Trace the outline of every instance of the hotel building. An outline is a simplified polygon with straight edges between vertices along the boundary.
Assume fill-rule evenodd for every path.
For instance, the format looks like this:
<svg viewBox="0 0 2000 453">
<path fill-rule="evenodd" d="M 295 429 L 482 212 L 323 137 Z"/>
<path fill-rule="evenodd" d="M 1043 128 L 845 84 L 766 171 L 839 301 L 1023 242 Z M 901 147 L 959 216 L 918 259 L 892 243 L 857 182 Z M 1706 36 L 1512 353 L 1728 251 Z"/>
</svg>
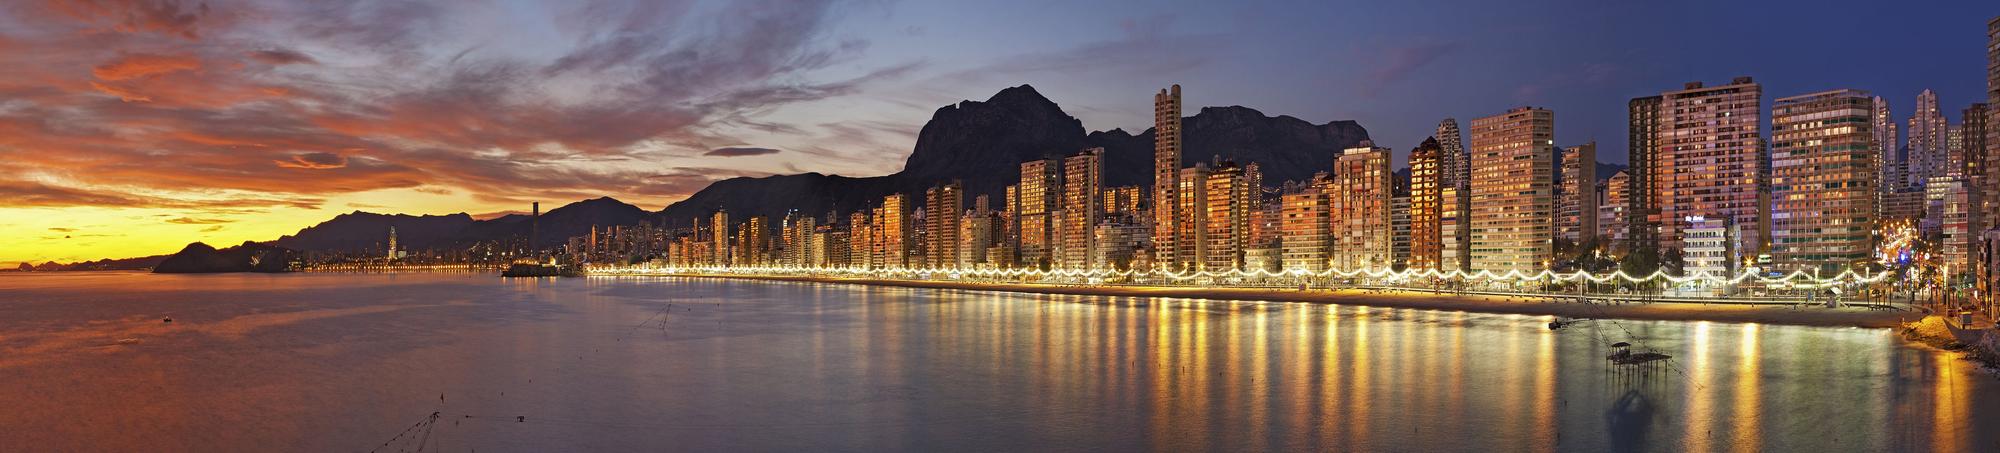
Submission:
<svg viewBox="0 0 2000 453">
<path fill-rule="evenodd" d="M 1341 270 L 1386 269 L 1391 266 L 1393 249 L 1392 224 L 1393 173 L 1390 168 L 1390 150 L 1364 140 L 1358 147 L 1346 149 L 1336 160 L 1333 175 L 1334 192 L 1330 198 L 1333 267 Z"/>
<path fill-rule="evenodd" d="M 1657 201 L 1661 209 L 1663 249 L 1682 248 L 1682 230 L 1688 226 L 1690 218 L 1727 219 L 1729 227 L 1743 233 L 1735 235 L 1730 263 L 1737 263 L 1761 250 L 1765 240 L 1755 233 L 1761 231 L 1764 206 L 1758 203 L 1764 172 L 1761 156 L 1761 86 L 1749 77 L 1738 77 L 1726 85 L 1709 87 L 1699 82 L 1689 82 L 1682 90 L 1663 93 L 1658 138 Z"/>
<path fill-rule="evenodd" d="M 1866 261 L 1872 252 L 1870 237 L 1877 210 L 1876 178 L 1881 174 L 1874 166 L 1878 161 L 1873 117 L 1874 101 L 1867 93 L 1857 90 L 1835 90 L 1777 99 L 1772 106 L 1772 253 L 1775 265 L 1782 271 L 1819 269 L 1831 274 Z"/>
<path fill-rule="evenodd" d="M 1553 192 L 1553 112 L 1543 108 L 1519 107 L 1502 114 L 1476 119 L 1471 122 L 1471 154 L 1472 158 L 1470 216 L 1471 226 L 1471 269 L 1497 272 L 1515 271 L 1534 273 L 1546 268 L 1552 256 L 1554 207 Z"/>
</svg>

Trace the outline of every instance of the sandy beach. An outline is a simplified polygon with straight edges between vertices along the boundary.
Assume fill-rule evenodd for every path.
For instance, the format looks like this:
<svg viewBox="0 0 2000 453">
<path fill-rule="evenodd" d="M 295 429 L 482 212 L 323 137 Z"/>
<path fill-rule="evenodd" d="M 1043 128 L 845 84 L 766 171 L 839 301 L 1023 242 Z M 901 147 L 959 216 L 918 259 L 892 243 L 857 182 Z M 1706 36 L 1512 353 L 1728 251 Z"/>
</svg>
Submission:
<svg viewBox="0 0 2000 453">
<path fill-rule="evenodd" d="M 1572 318 L 1603 318 L 1641 320 L 1698 321 L 1836 327 L 1893 328 L 1925 317 L 1923 312 L 1856 308 L 1792 307 L 1788 306 L 1679 303 L 1595 303 L 1559 302 L 1541 298 L 1470 294 L 1442 294 L 1418 291 L 1395 291 L 1360 289 L 1317 289 L 1301 291 L 1296 289 L 1132 286 L 1095 286 L 1017 283 L 907 280 L 761 275 L 709 274 L 676 274 L 680 277 L 745 279 L 943 289 L 1099 296 L 1158 297 L 1341 304 L 1379 307 L 1553 316 Z"/>
</svg>

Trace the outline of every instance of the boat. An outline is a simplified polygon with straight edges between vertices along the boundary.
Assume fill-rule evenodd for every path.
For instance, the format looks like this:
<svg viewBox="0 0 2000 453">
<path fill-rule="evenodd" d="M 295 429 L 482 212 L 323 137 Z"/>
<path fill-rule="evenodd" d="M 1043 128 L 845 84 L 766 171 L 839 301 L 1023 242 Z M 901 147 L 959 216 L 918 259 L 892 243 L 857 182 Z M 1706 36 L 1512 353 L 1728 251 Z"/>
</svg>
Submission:
<svg viewBox="0 0 2000 453">
<path fill-rule="evenodd" d="M 500 276 L 509 278 L 520 277 L 554 277 L 563 276 L 562 267 L 552 264 L 533 262 L 522 262 L 518 261 L 511 264 Z"/>
</svg>

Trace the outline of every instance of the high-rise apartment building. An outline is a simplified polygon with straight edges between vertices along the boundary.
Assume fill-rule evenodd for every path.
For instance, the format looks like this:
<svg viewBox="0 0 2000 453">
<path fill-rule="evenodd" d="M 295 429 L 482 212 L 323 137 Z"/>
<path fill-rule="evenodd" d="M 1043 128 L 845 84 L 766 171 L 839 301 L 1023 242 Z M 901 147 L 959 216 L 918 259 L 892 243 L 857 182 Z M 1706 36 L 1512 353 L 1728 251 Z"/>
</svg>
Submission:
<svg viewBox="0 0 2000 453">
<path fill-rule="evenodd" d="M 1597 233 L 1607 246 L 1619 251 L 1626 250 L 1629 231 L 1627 223 L 1632 176 L 1630 170 L 1617 172 L 1607 179 L 1596 195 L 1598 199 L 1597 209 L 1598 225 Z"/>
<path fill-rule="evenodd" d="M 1557 232 L 1559 237 L 1579 245 L 1592 239 L 1598 233 L 1597 212 L 1596 142 L 1592 142 L 1582 145 L 1564 148 L 1562 152 L 1562 183 L 1557 205 Z"/>
<path fill-rule="evenodd" d="M 1020 262 L 1025 266 L 1036 268 L 1045 268 L 1054 264 L 1055 258 L 1051 254 L 1055 247 L 1054 212 L 1061 207 L 1060 161 L 1056 159 L 1041 159 L 1021 163 L 1021 175 L 1018 187 L 1019 206 L 1017 217 Z"/>
<path fill-rule="evenodd" d="M 1180 234 L 1188 229 L 1181 225 L 1188 211 L 1172 209 L 1183 203 L 1177 195 L 1183 184 L 1178 180 L 1181 172 L 1182 139 L 1181 130 L 1182 118 L 1181 87 L 1177 84 L 1157 93 L 1154 100 L 1154 178 L 1153 199 L 1155 204 L 1152 246 L 1155 253 L 1155 262 L 1171 271 L 1181 271 L 1178 265 L 1183 264 Z"/>
<path fill-rule="evenodd" d="M 1103 159 L 1103 148 L 1089 148 L 1064 160 L 1064 181 L 1062 193 L 1062 222 L 1058 232 L 1062 246 L 1059 266 L 1068 269 L 1087 269 L 1093 267 L 1095 227 L 1103 217 L 1102 195 Z"/>
<path fill-rule="evenodd" d="M 926 191 L 925 219 L 926 225 L 925 258 L 927 267 L 935 269 L 952 268 L 959 262 L 961 240 L 959 236 L 961 232 L 960 224 L 963 214 L 963 191 L 958 180 L 949 183 L 932 187 Z"/>
<path fill-rule="evenodd" d="M 910 253 L 909 244 L 910 227 L 908 221 L 910 209 L 909 202 L 903 193 L 886 195 L 875 220 L 880 226 L 877 233 L 881 247 L 881 265 L 890 268 L 904 268 L 910 265 L 908 258 Z"/>
<path fill-rule="evenodd" d="M 1439 269 L 1442 257 L 1442 232 L 1440 222 L 1440 211 L 1443 207 L 1442 195 L 1445 185 L 1443 161 L 1444 157 L 1440 143 L 1432 136 L 1413 149 L 1409 157 L 1410 175 L 1409 211 L 1410 233 L 1410 255 L 1406 266 L 1411 269 Z"/>
<path fill-rule="evenodd" d="M 849 243 L 847 248 L 849 255 L 846 260 L 849 266 L 866 269 L 878 268 L 879 264 L 873 257 L 870 251 L 873 242 L 873 220 L 868 210 L 864 209 L 851 213 L 849 217 L 848 236 Z"/>
<path fill-rule="evenodd" d="M 1553 169 L 1554 153 L 1553 137 L 1554 113 L 1544 108 L 1519 107 L 1502 114 L 1476 119 L 1471 122 L 1470 150 L 1472 157 L 1470 220 L 1471 224 L 1471 269 L 1497 272 L 1518 271 L 1531 274 L 1546 268 L 1552 258 L 1554 207 Z"/>
<path fill-rule="evenodd" d="M 1989 132 L 1989 105 L 1985 103 L 1973 103 L 1962 111 L 1962 123 L 1956 128 L 1962 136 L 1954 153 L 1963 157 L 1966 163 L 1966 172 L 1977 190 L 1977 197 L 1983 204 L 1970 212 L 1985 226 L 1994 219 L 1995 203 L 2000 201 L 2000 186 L 1995 186 L 1997 176 L 1994 172 L 1995 157 L 1990 154 L 1987 139 Z"/>
<path fill-rule="evenodd" d="M 1201 264 L 1208 255 L 1209 220 L 1208 211 L 1208 184 L 1211 171 L 1206 164 L 1198 163 L 1191 167 L 1181 169 L 1176 178 L 1177 182 L 1174 213 L 1176 220 L 1172 225 L 1178 229 L 1173 235 L 1180 244 L 1175 246 L 1170 260 L 1155 264 L 1173 272 L 1182 272 L 1200 270 Z M 1167 209 L 1168 205 L 1160 204 L 1155 209 Z"/>
<path fill-rule="evenodd" d="M 1329 250 L 1331 245 L 1329 240 L 1330 228 L 1329 196 L 1332 191 L 1332 181 L 1325 172 L 1320 172 L 1308 184 L 1290 185 L 1281 197 L 1282 211 L 1281 230 L 1282 269 L 1288 272 L 1302 271 L 1315 274 L 1325 271 L 1330 263 Z"/>
<path fill-rule="evenodd" d="M 1199 265 L 1203 271 L 1219 272 L 1243 269 L 1245 250 L 1249 244 L 1251 217 L 1254 207 L 1251 198 L 1258 192 L 1249 186 L 1256 177 L 1249 175 L 1254 169 L 1226 161 L 1220 161 L 1212 168 L 1206 179 L 1204 212 L 1206 233 L 1204 240 L 1206 244 Z"/>
<path fill-rule="evenodd" d="M 1958 169 L 1952 168 L 1948 138 L 1948 122 L 1940 110 L 1935 92 L 1927 89 L 1919 93 L 1913 115 L 1908 122 L 1909 183 L 1918 186 L 1928 184 L 1932 178 L 1961 174 Z"/>
<path fill-rule="evenodd" d="M 718 209 L 711 217 L 710 236 L 713 243 L 714 265 L 729 266 L 731 254 L 729 241 L 731 228 L 727 211 Z"/>
<path fill-rule="evenodd" d="M 1364 141 L 1358 147 L 1346 149 L 1336 160 L 1333 175 L 1334 192 L 1330 198 L 1333 267 L 1341 270 L 1386 269 L 1391 266 L 1393 253 L 1392 224 L 1393 173 L 1390 169 L 1390 150 Z"/>
<path fill-rule="evenodd" d="M 1776 99 L 1772 108 L 1772 251 L 1774 265 L 1783 270 L 1808 270 L 1816 268 L 1831 274 L 1866 261 L 1872 252 L 1870 237 L 1877 211 L 1878 192 L 1874 186 L 1880 174 L 1873 166 L 1878 162 L 1874 124 L 1875 101 L 1866 93 L 1858 90 L 1836 90 Z"/>
<path fill-rule="evenodd" d="M 1988 165 L 1984 174 L 1988 177 L 1983 194 L 1993 208 L 1987 214 L 1989 219 L 2000 219 L 2000 17 L 1996 17 L 1988 23 L 1988 34 L 1987 55 L 1988 59 L 1987 92 L 1984 127 L 1985 132 L 1983 142 L 1985 150 L 1984 155 Z"/>
<path fill-rule="evenodd" d="M 1468 271 L 1471 265 L 1471 223 L 1468 218 L 1470 207 L 1469 194 L 1454 187 L 1445 187 L 1440 190 L 1441 203 L 1439 212 L 1440 248 L 1440 271 Z"/>
<path fill-rule="evenodd" d="M 1894 192 L 1908 187 L 1905 162 L 1899 152 L 1900 146 L 1899 129 L 1893 118 L 1891 107 L 1886 99 L 1878 96 L 1872 98 L 1871 128 L 1873 132 L 1873 144 L 1876 148 L 1876 167 L 1878 171 L 1878 192 L 1885 193 Z"/>
<path fill-rule="evenodd" d="M 1738 77 L 1726 85 L 1710 87 L 1698 82 L 1690 82 L 1681 90 L 1663 93 L 1659 134 L 1657 139 L 1659 168 L 1656 192 L 1661 211 L 1663 248 L 1681 248 L 1681 230 L 1695 218 L 1728 219 L 1720 223 L 1743 233 L 1733 235 L 1731 265 L 1762 250 L 1766 240 L 1757 233 L 1765 229 L 1761 223 L 1765 206 L 1759 203 L 1764 168 L 1761 133 L 1761 86 L 1749 77 Z"/>
<path fill-rule="evenodd" d="M 1121 216 L 1138 215 L 1144 210 L 1144 196 L 1145 190 L 1139 186 L 1123 186 L 1104 189 L 1102 197 L 1103 211 L 1104 216 Z"/>
<path fill-rule="evenodd" d="M 1456 119 L 1447 117 L 1437 127 L 1433 137 L 1437 142 L 1439 157 L 1440 177 L 1441 187 L 1455 187 L 1464 190 L 1469 182 L 1471 167 L 1470 157 L 1464 146 L 1463 135 Z"/>
<path fill-rule="evenodd" d="M 1628 241 L 1644 241 L 1648 247 L 1659 240 L 1657 235 L 1661 222 L 1658 189 L 1661 150 L 1659 140 L 1661 109 L 1664 98 L 1660 96 L 1632 98 L 1628 103 L 1628 172 L 1630 176 L 1630 189 L 1625 211 Z M 1628 249 L 1637 244 L 1627 244 Z"/>
</svg>

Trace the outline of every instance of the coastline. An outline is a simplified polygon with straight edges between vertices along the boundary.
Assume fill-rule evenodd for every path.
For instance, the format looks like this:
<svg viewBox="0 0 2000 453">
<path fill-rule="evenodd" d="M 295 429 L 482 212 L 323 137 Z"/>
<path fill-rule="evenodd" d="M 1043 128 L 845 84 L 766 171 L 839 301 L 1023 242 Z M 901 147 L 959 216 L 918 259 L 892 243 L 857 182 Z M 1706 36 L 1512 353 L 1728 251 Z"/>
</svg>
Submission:
<svg viewBox="0 0 2000 453">
<path fill-rule="evenodd" d="M 1158 297 L 1333 304 L 1378 307 L 1586 318 L 1665 321 L 1700 321 L 1829 327 L 1898 328 L 1926 317 L 1926 313 L 1858 308 L 1793 308 L 1788 306 L 1673 303 L 1595 304 L 1556 302 L 1532 298 L 1473 294 L 1442 294 L 1419 291 L 1397 291 L 1362 289 L 1315 289 L 1168 287 L 1138 286 L 1090 286 L 1020 283 L 905 280 L 765 275 L 711 274 L 672 274 L 668 277 L 756 280 L 916 288 L 1119 297 Z M 621 277 L 618 273 L 599 275 Z"/>
</svg>

